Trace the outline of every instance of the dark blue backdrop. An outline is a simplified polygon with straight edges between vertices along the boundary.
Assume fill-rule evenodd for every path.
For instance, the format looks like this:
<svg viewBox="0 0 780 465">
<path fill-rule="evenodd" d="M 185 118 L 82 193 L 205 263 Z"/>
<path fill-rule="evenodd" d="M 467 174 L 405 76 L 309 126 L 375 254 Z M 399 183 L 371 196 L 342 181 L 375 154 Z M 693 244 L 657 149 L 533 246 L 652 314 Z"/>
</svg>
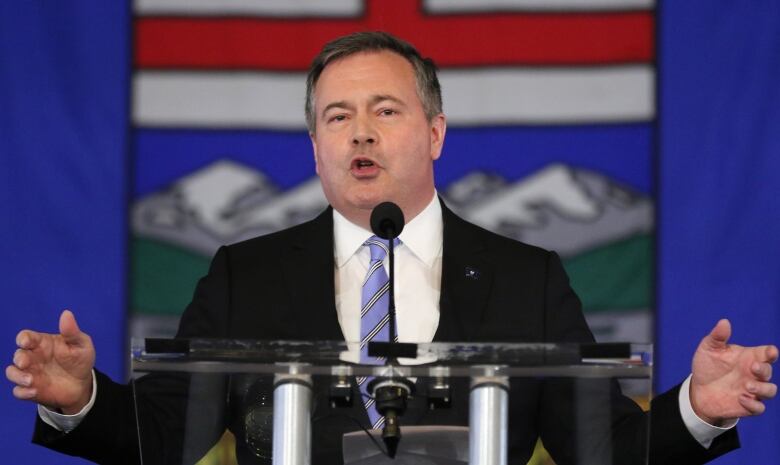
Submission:
<svg viewBox="0 0 780 465">
<path fill-rule="evenodd" d="M 124 378 L 125 342 L 125 284 L 126 203 L 125 198 L 128 71 L 128 4 L 96 0 L 88 2 L 0 2 L 0 204 L 2 208 L 2 226 L 0 234 L 0 294 L 3 304 L 0 328 L 0 349 L 4 367 L 13 355 L 15 334 L 24 327 L 55 331 L 60 310 L 67 307 L 76 311 L 83 329 L 91 334 L 98 349 L 98 365 L 114 377 Z M 35 406 L 13 399 L 10 384 L 4 380 L 0 396 L 0 462 L 11 464 L 65 464 L 86 462 L 60 456 L 30 444 Z"/>
<path fill-rule="evenodd" d="M 690 371 L 690 358 L 701 335 L 706 334 L 719 317 L 729 317 L 735 332 L 735 340 L 743 344 L 780 343 L 780 184 L 780 4 L 773 1 L 738 2 L 666 1 L 661 5 L 660 40 L 660 107 L 661 123 L 659 213 L 659 286 L 656 336 L 658 386 L 662 391 L 674 385 Z M 775 400 L 763 417 L 741 420 L 742 450 L 719 460 L 717 464 L 776 464 L 780 457 L 780 409 Z"/>
<path fill-rule="evenodd" d="M 98 366 L 116 378 L 124 376 L 127 163 L 126 159 L 129 50 L 129 6 L 124 2 L 94 1 L 76 2 L 4 2 L 0 4 L 0 200 L 3 221 L 0 230 L 0 291 L 4 305 L 0 325 L 0 352 L 9 363 L 14 349 L 13 337 L 23 326 L 54 331 L 60 309 L 73 308 L 98 348 Z M 780 7 L 775 1 L 721 2 L 698 1 L 662 3 L 659 23 L 660 91 L 659 241 L 657 343 L 658 388 L 665 389 L 680 381 L 689 372 L 690 358 L 698 341 L 722 315 L 732 319 L 739 343 L 780 342 L 780 209 L 776 206 L 780 193 L 780 34 Z M 0 392 L 0 461 L 16 464 L 77 463 L 29 444 L 35 407 L 13 400 L 8 382 Z M 720 460 L 719 464 L 776 463 L 780 452 L 780 410 L 773 403 L 764 417 L 741 421 L 743 449 Z"/>
</svg>

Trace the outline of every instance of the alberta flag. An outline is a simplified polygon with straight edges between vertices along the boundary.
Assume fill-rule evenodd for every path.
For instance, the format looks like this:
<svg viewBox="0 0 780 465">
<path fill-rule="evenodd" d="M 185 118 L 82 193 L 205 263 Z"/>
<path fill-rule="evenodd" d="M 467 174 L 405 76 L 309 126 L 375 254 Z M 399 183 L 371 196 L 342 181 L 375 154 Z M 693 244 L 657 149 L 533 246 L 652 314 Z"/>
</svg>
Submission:
<svg viewBox="0 0 780 465">
<path fill-rule="evenodd" d="M 653 340 L 656 393 L 673 387 L 690 372 L 690 357 L 699 341 L 721 316 L 732 320 L 736 344 L 780 343 L 780 34 L 780 3 L 775 0 L 742 2 L 619 0 L 119 0 L 81 0 L 69 2 L 0 2 L 0 297 L 0 354 L 9 363 L 20 328 L 55 331 L 60 310 L 71 308 L 98 348 L 97 367 L 117 380 L 127 379 L 127 334 L 169 334 L 216 245 L 277 229 L 309 217 L 323 206 L 303 120 L 303 76 L 309 60 L 326 40 L 355 30 L 384 29 L 412 42 L 439 63 L 449 129 L 442 158 L 436 165 L 438 191 L 460 215 L 498 231 L 560 252 L 599 339 Z M 0 446 L 2 462 L 23 465 L 87 463 L 30 444 L 35 406 L 13 399 L 7 382 L 1 399 Z M 775 399 L 762 416 L 739 421 L 742 449 L 716 460 L 714 464 L 775 464 L 780 454 L 780 407 Z"/>
<path fill-rule="evenodd" d="M 448 132 L 443 154 L 435 168 L 438 191 L 459 215 L 492 230 L 560 253 L 600 340 L 651 341 L 654 223 L 653 141 L 656 130 L 655 92 L 654 5 L 652 1 L 561 0 L 516 2 L 472 0 L 343 0 L 332 2 L 291 2 L 142 0 L 135 2 L 132 94 L 133 158 L 131 299 L 133 334 L 170 334 L 199 276 L 206 272 L 209 259 L 219 245 L 278 230 L 315 216 L 326 204 L 314 168 L 303 116 L 306 70 L 313 57 L 327 40 L 358 30 L 386 30 L 412 43 L 439 65 Z"/>
</svg>

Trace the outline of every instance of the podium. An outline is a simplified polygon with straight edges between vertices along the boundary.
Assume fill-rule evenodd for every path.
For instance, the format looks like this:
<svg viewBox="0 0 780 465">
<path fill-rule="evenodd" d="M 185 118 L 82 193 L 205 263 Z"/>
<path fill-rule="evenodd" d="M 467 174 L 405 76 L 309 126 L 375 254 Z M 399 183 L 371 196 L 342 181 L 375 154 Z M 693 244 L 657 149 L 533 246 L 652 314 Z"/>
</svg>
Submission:
<svg viewBox="0 0 780 465">
<path fill-rule="evenodd" d="M 260 341 L 204 339 L 133 339 L 132 348 L 133 389 L 139 441 L 143 464 L 245 464 L 304 465 L 324 463 L 368 464 L 448 464 L 501 465 L 527 462 L 539 435 L 557 465 L 567 464 L 647 464 L 648 412 L 652 384 L 652 347 L 647 344 L 612 343 L 608 344 L 429 343 L 413 345 L 416 355 L 384 366 L 349 363 L 355 353 L 354 343 L 319 341 Z M 400 420 L 402 436 L 395 459 L 386 457 L 379 431 L 370 430 L 356 379 L 361 377 L 404 378 L 416 387 Z M 201 459 L 227 428 L 235 435 L 235 454 Z"/>
</svg>

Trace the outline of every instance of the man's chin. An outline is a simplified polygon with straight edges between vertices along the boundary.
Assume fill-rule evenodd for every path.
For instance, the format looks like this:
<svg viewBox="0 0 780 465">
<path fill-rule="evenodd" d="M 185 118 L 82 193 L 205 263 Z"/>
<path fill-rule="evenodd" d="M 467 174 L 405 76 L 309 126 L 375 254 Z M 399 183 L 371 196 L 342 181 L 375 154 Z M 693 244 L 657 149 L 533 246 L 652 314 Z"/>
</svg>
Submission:
<svg viewBox="0 0 780 465">
<path fill-rule="evenodd" d="M 372 193 L 361 193 L 361 195 L 357 195 L 350 199 L 350 203 L 355 209 L 371 211 L 379 204 L 386 201 L 392 201 L 389 195 L 382 193 L 370 192 Z"/>
<path fill-rule="evenodd" d="M 368 227 L 368 223 L 371 213 L 376 206 L 381 203 L 389 200 L 387 197 L 375 195 L 373 196 L 358 196 L 345 199 L 340 203 L 335 203 L 331 202 L 332 206 L 349 220 L 364 227 Z"/>
</svg>

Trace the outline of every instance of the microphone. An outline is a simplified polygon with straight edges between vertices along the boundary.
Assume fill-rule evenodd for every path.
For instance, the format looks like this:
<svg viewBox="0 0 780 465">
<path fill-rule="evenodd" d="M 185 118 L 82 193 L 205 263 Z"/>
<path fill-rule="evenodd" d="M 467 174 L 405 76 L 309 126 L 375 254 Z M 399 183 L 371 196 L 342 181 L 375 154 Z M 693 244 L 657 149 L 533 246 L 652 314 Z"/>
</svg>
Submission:
<svg viewBox="0 0 780 465">
<path fill-rule="evenodd" d="M 394 292 L 394 239 L 399 236 L 403 229 L 405 224 L 403 213 L 395 203 L 389 202 L 382 202 L 373 209 L 370 219 L 371 228 L 375 235 L 389 241 L 389 284 L 388 313 L 389 339 L 387 343 L 370 341 L 368 351 L 370 356 L 386 356 L 387 363 L 391 365 L 397 357 L 416 357 L 417 348 L 415 344 L 402 344 L 396 343 L 396 322 Z M 379 377 L 372 380 L 367 387 L 374 398 L 377 411 L 385 417 L 385 421 L 382 433 L 382 437 L 390 457 L 394 459 L 401 436 L 399 419 L 406 409 L 407 399 L 414 391 L 414 384 L 405 378 L 392 377 L 392 371 L 390 377 Z"/>
<path fill-rule="evenodd" d="M 392 240 L 399 236 L 403 229 L 405 224 L 403 213 L 398 205 L 392 202 L 382 202 L 373 209 L 370 219 L 371 230 L 378 236 L 384 239 Z"/>
</svg>

